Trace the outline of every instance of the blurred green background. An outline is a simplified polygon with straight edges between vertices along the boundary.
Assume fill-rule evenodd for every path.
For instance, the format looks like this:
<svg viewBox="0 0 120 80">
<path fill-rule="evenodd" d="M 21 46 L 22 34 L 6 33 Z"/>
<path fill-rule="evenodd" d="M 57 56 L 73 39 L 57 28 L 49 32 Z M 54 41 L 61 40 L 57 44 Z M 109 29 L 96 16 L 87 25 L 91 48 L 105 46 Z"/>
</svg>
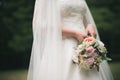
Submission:
<svg viewBox="0 0 120 80">
<path fill-rule="evenodd" d="M 29 63 L 30 56 L 31 52 L 32 42 L 33 37 L 32 36 L 32 21 L 34 6 L 34 0 L 0 0 L 0 80 L 26 80 L 28 67 Z M 110 62 L 109 63 L 115 80 L 120 80 L 120 68 L 119 70 L 120 64 L 120 25 L 120 0 L 87 0 L 87 2 L 89 6 L 94 18 L 97 25 L 98 29 L 101 39 L 106 45 L 106 48 L 107 46 L 109 52 L 108 56 L 112 58 L 113 60 Z"/>
</svg>

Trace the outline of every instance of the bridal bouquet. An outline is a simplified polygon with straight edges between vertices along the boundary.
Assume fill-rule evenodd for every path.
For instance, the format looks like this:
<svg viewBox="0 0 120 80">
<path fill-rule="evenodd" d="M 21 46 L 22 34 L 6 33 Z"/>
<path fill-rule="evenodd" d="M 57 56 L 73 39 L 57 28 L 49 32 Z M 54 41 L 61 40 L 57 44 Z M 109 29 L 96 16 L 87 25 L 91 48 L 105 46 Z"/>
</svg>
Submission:
<svg viewBox="0 0 120 80">
<path fill-rule="evenodd" d="M 92 37 L 88 37 L 86 38 L 81 42 L 76 46 L 78 47 L 75 47 L 74 52 L 75 50 L 74 56 L 73 54 L 72 60 L 74 63 L 79 65 L 80 69 L 82 68 L 87 70 L 96 69 L 99 71 L 99 67 L 100 63 L 102 63 L 103 60 L 108 60 L 106 61 L 112 60 L 106 56 L 107 52 L 107 50 L 105 46 L 104 47 L 104 43 L 99 40 L 96 39 Z"/>
</svg>

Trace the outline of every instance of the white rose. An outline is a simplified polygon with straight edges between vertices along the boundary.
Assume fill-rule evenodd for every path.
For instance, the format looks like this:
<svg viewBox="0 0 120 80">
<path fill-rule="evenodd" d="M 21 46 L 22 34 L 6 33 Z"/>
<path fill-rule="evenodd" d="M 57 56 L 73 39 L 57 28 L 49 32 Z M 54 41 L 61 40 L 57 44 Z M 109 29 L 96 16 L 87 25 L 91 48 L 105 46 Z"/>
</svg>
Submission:
<svg viewBox="0 0 120 80">
<path fill-rule="evenodd" d="M 98 50 L 102 53 L 107 53 L 107 51 L 105 47 L 104 48 L 104 43 L 100 41 L 98 41 L 99 47 L 98 45 Z"/>
<path fill-rule="evenodd" d="M 104 45 L 104 43 L 98 40 L 97 43 L 98 41 L 99 46 L 103 47 Z"/>
<path fill-rule="evenodd" d="M 78 63 L 78 56 L 74 54 L 72 57 L 73 62 Z"/>
<path fill-rule="evenodd" d="M 78 45 L 77 49 L 79 52 L 79 53 L 83 51 L 85 47 L 84 45 Z"/>
</svg>

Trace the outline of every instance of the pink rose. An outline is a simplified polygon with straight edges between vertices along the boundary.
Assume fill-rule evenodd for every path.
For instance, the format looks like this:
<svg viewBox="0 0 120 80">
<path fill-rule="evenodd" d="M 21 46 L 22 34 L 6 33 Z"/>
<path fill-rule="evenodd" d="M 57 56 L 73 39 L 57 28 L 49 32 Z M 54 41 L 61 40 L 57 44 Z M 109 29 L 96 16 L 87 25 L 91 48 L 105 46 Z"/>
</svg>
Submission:
<svg viewBox="0 0 120 80">
<path fill-rule="evenodd" d="M 91 46 L 89 46 L 85 49 L 87 53 L 92 53 L 95 49 Z"/>
<path fill-rule="evenodd" d="M 87 45 L 91 45 L 95 43 L 96 39 L 92 37 L 88 37 L 83 40 L 83 44 Z"/>
<path fill-rule="evenodd" d="M 93 59 L 94 58 L 98 57 L 98 53 L 94 52 L 92 55 Z"/>
<path fill-rule="evenodd" d="M 95 61 L 94 58 L 90 58 L 88 59 L 84 62 L 86 66 L 87 65 L 92 65 L 94 62 Z"/>
<path fill-rule="evenodd" d="M 91 46 L 88 47 L 84 50 L 86 50 L 86 54 L 89 56 L 92 56 L 94 58 L 98 56 L 97 51 L 96 53 L 96 49 Z"/>
</svg>

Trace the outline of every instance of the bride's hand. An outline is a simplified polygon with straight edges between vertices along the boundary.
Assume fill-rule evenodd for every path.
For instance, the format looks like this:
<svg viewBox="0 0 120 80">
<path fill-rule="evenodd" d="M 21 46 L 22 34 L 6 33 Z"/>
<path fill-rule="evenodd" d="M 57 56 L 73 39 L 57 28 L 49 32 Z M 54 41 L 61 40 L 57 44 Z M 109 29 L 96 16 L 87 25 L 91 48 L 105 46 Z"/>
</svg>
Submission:
<svg viewBox="0 0 120 80">
<path fill-rule="evenodd" d="M 80 31 L 75 31 L 75 37 L 78 41 L 82 41 L 83 39 L 87 37 L 87 34 L 83 33 Z"/>
<path fill-rule="evenodd" d="M 96 32 L 94 26 L 91 24 L 90 24 L 86 27 L 86 31 L 87 35 L 89 35 L 93 37 L 96 37 Z"/>
<path fill-rule="evenodd" d="M 62 28 L 62 35 L 69 37 L 73 37 L 77 39 L 78 41 L 82 41 L 86 36 L 87 38 L 87 34 L 83 33 L 79 30 L 69 28 L 63 27 Z"/>
</svg>

